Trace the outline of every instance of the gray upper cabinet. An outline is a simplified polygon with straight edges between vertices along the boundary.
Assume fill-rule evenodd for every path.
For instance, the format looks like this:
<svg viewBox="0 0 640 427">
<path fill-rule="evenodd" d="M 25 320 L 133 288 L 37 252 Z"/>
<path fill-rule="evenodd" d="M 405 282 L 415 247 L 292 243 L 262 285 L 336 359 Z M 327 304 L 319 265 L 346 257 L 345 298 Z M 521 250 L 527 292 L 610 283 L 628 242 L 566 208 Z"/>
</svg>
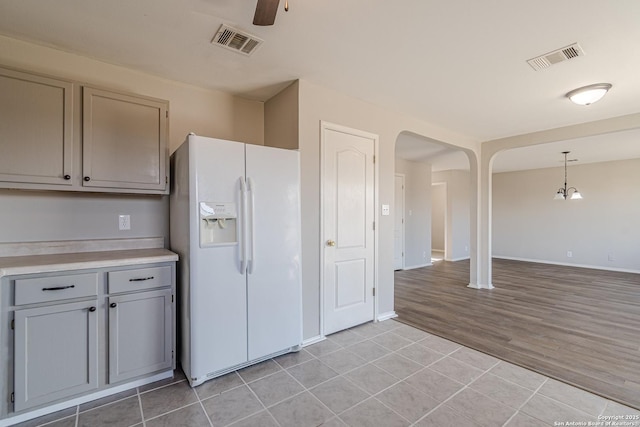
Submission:
<svg viewBox="0 0 640 427">
<path fill-rule="evenodd" d="M 0 181 L 15 183 L 46 184 L 61 186 L 72 186 L 73 136 L 73 95 L 74 83 L 0 68 Z"/>
<path fill-rule="evenodd" d="M 156 190 L 165 190 L 167 183 L 166 165 L 167 149 L 166 135 L 168 103 L 161 100 L 128 95 L 87 87 L 83 87 L 83 186 L 88 187 L 143 189 Z"/>
<path fill-rule="evenodd" d="M 0 188 L 155 194 L 168 194 L 168 101 L 87 86 L 81 83 L 37 75 L 17 70 L 0 68 Z"/>
</svg>

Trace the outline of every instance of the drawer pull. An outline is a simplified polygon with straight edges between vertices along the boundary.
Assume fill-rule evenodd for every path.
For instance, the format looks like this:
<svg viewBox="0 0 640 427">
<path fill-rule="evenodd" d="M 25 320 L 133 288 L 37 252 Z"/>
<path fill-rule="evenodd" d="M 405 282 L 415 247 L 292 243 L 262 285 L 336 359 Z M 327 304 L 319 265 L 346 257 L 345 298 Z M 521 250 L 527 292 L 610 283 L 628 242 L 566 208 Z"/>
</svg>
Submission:
<svg viewBox="0 0 640 427">
<path fill-rule="evenodd" d="M 95 306 L 91 306 L 88 310 L 90 311 L 88 312 L 94 312 L 96 311 L 96 307 Z"/>
<path fill-rule="evenodd" d="M 150 276 L 150 277 L 139 278 L 135 278 L 129 279 L 130 282 L 134 282 L 141 281 L 151 280 L 154 279 L 154 276 Z"/>
<path fill-rule="evenodd" d="M 112 308 L 113 308 L 117 307 L 117 303 L 113 302 L 115 303 L 111 303 L 110 306 Z"/>
<path fill-rule="evenodd" d="M 70 285 L 66 286 L 62 286 L 54 287 L 42 288 L 42 291 L 54 291 L 67 289 L 71 288 L 75 288 L 75 285 Z"/>
</svg>

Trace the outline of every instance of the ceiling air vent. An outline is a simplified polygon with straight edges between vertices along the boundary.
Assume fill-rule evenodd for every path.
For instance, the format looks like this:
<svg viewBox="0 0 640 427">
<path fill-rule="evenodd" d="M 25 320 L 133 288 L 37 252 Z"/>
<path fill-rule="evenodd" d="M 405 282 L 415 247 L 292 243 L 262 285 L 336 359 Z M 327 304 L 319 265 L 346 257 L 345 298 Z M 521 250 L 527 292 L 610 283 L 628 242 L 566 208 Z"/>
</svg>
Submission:
<svg viewBox="0 0 640 427">
<path fill-rule="evenodd" d="M 218 31 L 211 42 L 211 43 L 237 52 L 249 56 L 263 43 L 263 40 L 247 33 L 242 32 L 229 26 L 223 24 Z"/>
<path fill-rule="evenodd" d="M 557 63 L 585 55 L 585 54 L 581 47 L 576 43 L 565 47 L 528 60 L 527 62 L 535 71 L 547 68 Z"/>
</svg>

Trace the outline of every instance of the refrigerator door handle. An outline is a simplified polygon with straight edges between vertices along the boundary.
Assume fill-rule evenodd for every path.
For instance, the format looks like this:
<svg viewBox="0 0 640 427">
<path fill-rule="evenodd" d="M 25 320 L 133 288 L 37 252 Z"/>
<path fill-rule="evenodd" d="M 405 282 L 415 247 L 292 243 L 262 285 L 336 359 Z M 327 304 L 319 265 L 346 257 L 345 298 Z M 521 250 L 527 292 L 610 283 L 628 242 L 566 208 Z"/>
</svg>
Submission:
<svg viewBox="0 0 640 427">
<path fill-rule="evenodd" d="M 245 180 L 242 175 L 240 178 L 240 201 L 241 209 L 240 216 L 242 219 L 242 224 L 240 228 L 239 250 L 240 262 L 240 272 L 244 275 L 246 271 L 247 267 L 246 238 L 247 234 L 247 209 L 246 205 L 247 199 L 247 186 Z"/>
<path fill-rule="evenodd" d="M 253 274 L 255 270 L 255 186 L 254 182 L 251 177 L 247 177 L 247 183 L 248 191 L 250 195 L 249 200 L 250 205 L 249 210 L 249 214 L 250 218 L 249 220 L 250 232 L 248 233 L 249 241 L 249 255 L 247 264 L 248 266 L 247 270 L 249 274 Z"/>
</svg>

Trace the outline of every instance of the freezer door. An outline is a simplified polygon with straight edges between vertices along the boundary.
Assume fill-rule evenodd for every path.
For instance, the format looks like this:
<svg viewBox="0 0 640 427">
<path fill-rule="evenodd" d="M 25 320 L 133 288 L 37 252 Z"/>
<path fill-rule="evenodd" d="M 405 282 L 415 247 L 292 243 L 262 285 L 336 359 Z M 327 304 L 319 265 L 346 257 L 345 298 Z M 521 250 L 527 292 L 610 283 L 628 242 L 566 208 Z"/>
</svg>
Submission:
<svg viewBox="0 0 640 427">
<path fill-rule="evenodd" d="M 219 202 L 241 206 L 241 180 L 244 176 L 244 144 L 201 137 L 190 137 L 190 159 L 196 183 L 195 196 L 191 201 L 191 244 L 190 306 L 191 334 L 190 343 L 192 367 L 190 375 L 196 379 L 247 361 L 246 274 L 241 270 L 240 255 L 241 244 L 236 243 L 205 246 L 200 245 L 200 227 L 206 226 L 201 217 L 200 202 Z M 239 228 L 242 228 L 242 217 L 238 211 Z"/>
<path fill-rule="evenodd" d="M 246 171 L 248 191 L 249 229 L 249 258 L 247 279 L 248 323 L 248 353 L 251 360 L 301 344 L 302 338 L 301 309 L 301 255 L 299 152 L 262 146 L 246 145 Z"/>
</svg>

